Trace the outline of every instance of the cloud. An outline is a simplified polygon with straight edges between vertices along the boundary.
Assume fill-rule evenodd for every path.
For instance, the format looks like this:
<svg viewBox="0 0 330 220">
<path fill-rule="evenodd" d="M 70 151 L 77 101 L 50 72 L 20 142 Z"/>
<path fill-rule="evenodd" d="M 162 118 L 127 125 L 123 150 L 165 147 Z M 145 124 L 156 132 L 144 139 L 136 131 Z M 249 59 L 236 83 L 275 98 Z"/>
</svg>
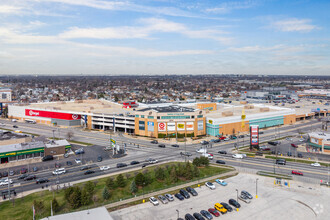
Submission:
<svg viewBox="0 0 330 220">
<path fill-rule="evenodd" d="M 254 46 L 236 47 L 231 47 L 228 49 L 229 51 L 238 52 L 254 53 L 261 52 L 265 52 L 284 53 L 291 53 L 300 52 L 306 50 L 304 49 L 310 46 L 304 45 L 290 46 L 279 44 L 278 45 L 270 46 L 269 47 L 265 46 L 256 45 Z"/>
<path fill-rule="evenodd" d="M 291 18 L 292 19 L 288 19 L 274 22 L 271 24 L 271 27 L 276 29 L 280 31 L 287 32 L 309 32 L 313 30 L 318 29 L 318 27 L 309 23 L 311 23 L 311 20 L 307 19 L 303 19 Z"/>
<path fill-rule="evenodd" d="M 232 10 L 245 9 L 251 8 L 256 6 L 259 4 L 258 1 L 248 0 L 244 1 L 236 2 L 233 1 L 225 2 L 221 4 L 217 7 L 209 8 L 205 9 L 204 11 L 208 13 L 223 14 L 231 12 Z"/>
<path fill-rule="evenodd" d="M 22 8 L 20 7 L 8 5 L 0 5 L 0 14 L 16 14 L 20 13 Z"/>
</svg>

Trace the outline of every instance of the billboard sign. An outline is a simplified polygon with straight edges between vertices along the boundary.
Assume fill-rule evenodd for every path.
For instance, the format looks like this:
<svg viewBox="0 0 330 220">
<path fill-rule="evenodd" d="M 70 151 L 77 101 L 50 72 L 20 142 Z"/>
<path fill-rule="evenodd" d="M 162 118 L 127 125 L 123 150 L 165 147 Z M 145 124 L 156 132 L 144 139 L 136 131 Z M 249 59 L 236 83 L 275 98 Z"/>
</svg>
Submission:
<svg viewBox="0 0 330 220">
<path fill-rule="evenodd" d="M 183 122 L 177 122 L 177 131 L 184 131 L 185 129 L 185 123 Z"/>
<path fill-rule="evenodd" d="M 259 145 L 259 125 L 251 125 L 250 128 L 250 145 L 254 147 L 258 147 Z"/>
<path fill-rule="evenodd" d="M 175 131 L 175 122 L 168 122 L 167 125 L 167 130 L 170 131 Z"/>
<path fill-rule="evenodd" d="M 204 122 L 205 121 L 202 120 L 198 121 L 197 126 L 198 124 L 198 130 L 201 131 L 199 130 L 204 130 Z"/>
<path fill-rule="evenodd" d="M 42 117 L 55 119 L 70 120 L 80 120 L 81 118 L 81 116 L 76 114 L 65 113 L 57 112 L 47 111 L 37 110 L 29 109 L 25 109 L 25 115 L 27 116 L 38 117 Z"/>
<path fill-rule="evenodd" d="M 186 122 L 186 129 L 187 131 L 191 131 L 194 130 L 194 122 Z"/>
<path fill-rule="evenodd" d="M 163 132 L 166 131 L 166 123 L 165 122 L 162 122 L 158 123 L 158 130 L 159 132 Z"/>
<path fill-rule="evenodd" d="M 148 124 L 148 131 L 149 131 L 153 132 L 154 130 L 154 122 L 148 121 L 147 126 Z"/>
</svg>

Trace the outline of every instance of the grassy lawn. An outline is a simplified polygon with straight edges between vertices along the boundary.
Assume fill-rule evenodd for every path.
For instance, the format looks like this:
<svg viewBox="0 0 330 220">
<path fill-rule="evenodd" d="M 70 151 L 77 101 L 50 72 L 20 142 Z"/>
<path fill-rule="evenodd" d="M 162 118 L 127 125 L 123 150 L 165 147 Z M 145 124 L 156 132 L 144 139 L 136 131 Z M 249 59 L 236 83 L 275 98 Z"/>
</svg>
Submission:
<svg viewBox="0 0 330 220">
<path fill-rule="evenodd" d="M 88 208 L 91 208 L 104 205 L 110 203 L 119 201 L 121 199 L 126 199 L 131 198 L 134 196 L 130 191 L 130 186 L 136 174 L 143 170 L 135 171 L 124 173 L 122 173 L 127 183 L 124 188 L 109 189 L 111 196 L 109 200 L 104 200 L 102 197 L 102 192 L 108 178 L 112 178 L 115 180 L 116 176 L 109 177 L 93 180 L 95 187 L 94 195 L 92 201 L 89 205 L 73 210 L 65 199 L 64 196 L 64 189 L 54 193 L 54 195 L 59 204 L 59 209 L 55 214 L 70 212 Z M 40 191 L 15 200 L 14 206 L 12 201 L 7 201 L 0 204 L 0 213 L 1 219 L 32 219 L 32 208 L 34 200 L 43 201 L 44 207 L 43 209 L 36 213 L 36 220 L 45 217 L 50 216 L 50 204 L 53 197 L 53 192 L 47 191 Z M 185 180 L 184 178 L 180 178 L 177 182 L 173 183 L 169 181 L 169 173 L 166 171 L 170 166 L 180 164 L 177 162 L 170 163 L 164 164 L 158 166 L 164 168 L 166 177 L 162 182 L 155 179 L 153 171 L 157 166 L 144 168 L 142 173 L 148 172 L 153 181 L 148 185 L 143 188 L 139 187 L 137 193 L 134 194 L 137 196 L 167 188 L 200 179 L 219 174 L 225 173 L 231 170 L 230 168 L 218 167 L 214 167 L 212 166 L 199 168 L 200 176 L 191 180 Z M 80 183 L 74 186 L 83 187 L 86 182 L 84 183 Z"/>
<path fill-rule="evenodd" d="M 277 157 L 277 159 L 285 159 L 287 161 L 293 162 L 304 163 L 308 164 L 315 163 L 316 161 L 309 160 L 293 159 L 291 158 Z M 265 158 L 276 159 L 276 156 L 265 156 Z M 317 162 L 319 163 L 320 163 L 321 166 L 326 166 L 326 167 L 330 164 Z"/>
</svg>

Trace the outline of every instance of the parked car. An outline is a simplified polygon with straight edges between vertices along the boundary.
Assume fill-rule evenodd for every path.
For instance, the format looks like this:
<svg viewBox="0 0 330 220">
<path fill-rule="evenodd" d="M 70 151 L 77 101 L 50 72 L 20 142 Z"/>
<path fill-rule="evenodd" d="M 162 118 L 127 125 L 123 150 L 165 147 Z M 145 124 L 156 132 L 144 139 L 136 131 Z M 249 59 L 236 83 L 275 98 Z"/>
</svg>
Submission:
<svg viewBox="0 0 330 220">
<path fill-rule="evenodd" d="M 100 169 L 102 171 L 109 170 L 110 168 L 110 166 L 101 166 Z"/>
<path fill-rule="evenodd" d="M 244 138 L 246 136 L 242 135 L 239 135 L 238 138 Z"/>
<path fill-rule="evenodd" d="M 36 179 L 36 176 L 34 175 L 29 175 L 23 179 L 25 180 L 23 181 L 27 181 L 31 180 Z"/>
<path fill-rule="evenodd" d="M 8 173 L 9 172 L 5 171 L 2 173 L 2 177 L 8 177 Z"/>
<path fill-rule="evenodd" d="M 287 156 L 291 157 L 292 155 L 292 153 L 291 152 L 287 152 Z"/>
<path fill-rule="evenodd" d="M 228 153 L 224 150 L 221 150 L 217 152 L 220 154 L 226 154 Z"/>
<path fill-rule="evenodd" d="M 213 190 L 216 188 L 214 184 L 210 182 L 206 182 L 205 185 L 207 187 Z"/>
<path fill-rule="evenodd" d="M 224 202 L 219 203 L 224 206 L 225 210 L 226 208 L 228 212 L 231 212 L 233 210 L 231 206 L 230 206 L 226 203 Z"/>
<path fill-rule="evenodd" d="M 210 208 L 208 209 L 209 213 L 210 213 L 216 217 L 219 217 L 220 215 L 220 214 L 217 210 L 213 208 Z"/>
<path fill-rule="evenodd" d="M 320 163 L 314 162 L 316 163 L 312 163 L 311 166 L 320 167 L 321 166 Z"/>
<path fill-rule="evenodd" d="M 21 168 L 21 169 L 20 173 L 23 174 L 28 172 L 29 171 L 25 168 Z"/>
<path fill-rule="evenodd" d="M 84 154 L 85 153 L 83 148 L 81 148 L 75 151 L 76 156 L 77 155 L 80 154 Z"/>
<path fill-rule="evenodd" d="M 226 186 L 227 184 L 224 180 L 218 179 L 214 180 L 219 184 L 223 186 Z"/>
<path fill-rule="evenodd" d="M 141 163 L 138 161 L 133 161 L 129 164 L 131 165 L 135 165 Z"/>
<path fill-rule="evenodd" d="M 164 145 L 166 144 L 159 144 L 158 147 L 163 148 L 167 147 Z"/>
<path fill-rule="evenodd" d="M 275 146 L 279 144 L 279 142 L 277 141 L 269 141 L 268 144 Z"/>
<path fill-rule="evenodd" d="M 168 202 L 168 201 L 163 195 L 159 195 L 158 197 L 159 201 L 160 201 L 164 204 L 167 204 Z"/>
<path fill-rule="evenodd" d="M 150 143 L 154 144 L 158 144 L 158 141 L 156 140 L 151 141 Z"/>
<path fill-rule="evenodd" d="M 249 200 L 250 199 L 253 199 L 253 196 L 248 192 L 244 190 L 243 191 L 242 189 L 241 194 L 247 196 Z"/>
<path fill-rule="evenodd" d="M 119 163 L 115 166 L 117 166 L 117 168 L 126 167 L 128 165 L 125 163 Z"/>
<path fill-rule="evenodd" d="M 189 199 L 190 197 L 189 193 L 185 190 L 184 189 L 180 189 L 180 191 L 179 191 L 182 196 L 186 199 Z"/>
<path fill-rule="evenodd" d="M 177 198 L 180 200 L 184 200 L 184 198 L 180 193 L 176 193 L 175 196 Z"/>
<path fill-rule="evenodd" d="M 219 138 L 219 140 L 223 140 L 227 138 L 224 136 L 223 136 Z"/>
<path fill-rule="evenodd" d="M 78 164 L 81 163 L 81 160 L 77 158 L 76 160 L 75 158 L 75 162 Z"/>
<path fill-rule="evenodd" d="M 248 197 L 243 194 L 242 194 L 238 196 L 238 200 L 239 199 L 246 203 L 250 203 L 250 201 Z"/>
<path fill-rule="evenodd" d="M 51 155 L 46 155 L 48 156 L 44 156 L 42 159 L 42 161 L 46 161 L 53 160 L 53 156 Z"/>
<path fill-rule="evenodd" d="M 174 201 L 174 199 L 173 195 L 169 194 L 165 194 L 165 198 L 169 201 L 172 202 L 170 201 Z"/>
<path fill-rule="evenodd" d="M 191 214 L 187 213 L 185 216 L 185 220 L 195 220 L 195 219 Z"/>
<path fill-rule="evenodd" d="M 221 160 L 216 160 L 216 163 L 221 164 L 226 164 L 225 161 Z"/>
<path fill-rule="evenodd" d="M 149 200 L 154 206 L 160 205 L 159 204 L 158 200 L 154 197 L 150 197 Z"/>
<path fill-rule="evenodd" d="M 188 187 L 187 186 L 186 191 L 190 193 L 194 196 L 197 196 L 198 194 L 195 189 L 191 188 L 192 187 Z"/>
<path fill-rule="evenodd" d="M 219 139 L 216 139 L 215 138 L 214 143 L 218 143 L 222 140 Z"/>
<path fill-rule="evenodd" d="M 234 199 L 230 199 L 229 202 L 229 204 L 235 207 L 235 208 L 239 208 L 242 206 Z"/>
<path fill-rule="evenodd" d="M 180 146 L 178 144 L 174 144 L 170 146 L 178 148 Z"/>
<path fill-rule="evenodd" d="M 40 178 L 36 180 L 36 184 L 40 184 L 45 183 L 50 181 L 46 178 Z"/>
<path fill-rule="evenodd" d="M 292 174 L 296 175 L 300 175 L 303 176 L 303 173 L 300 171 L 292 170 Z"/>
<path fill-rule="evenodd" d="M 208 145 L 209 143 L 210 142 L 204 140 L 200 142 L 202 145 Z"/>
<path fill-rule="evenodd" d="M 225 141 L 229 141 L 230 139 L 231 138 L 227 137 L 223 140 Z"/>
<path fill-rule="evenodd" d="M 201 214 L 196 212 L 196 213 L 193 214 L 193 216 L 194 216 L 196 220 L 205 220 L 205 219 Z"/>
<path fill-rule="evenodd" d="M 224 207 L 224 206 L 219 203 L 216 203 L 214 206 L 215 209 L 219 211 L 219 212 L 223 214 L 227 213 L 227 211 Z"/>
<path fill-rule="evenodd" d="M 11 170 L 9 172 L 9 176 L 11 176 L 15 175 L 15 171 Z"/>
<path fill-rule="evenodd" d="M 297 148 L 299 147 L 297 145 L 292 143 L 291 146 Z"/>
<path fill-rule="evenodd" d="M 201 210 L 200 212 L 202 215 L 203 216 L 207 219 L 209 220 L 213 219 L 213 217 L 209 212 L 205 210 Z"/>
<path fill-rule="evenodd" d="M 298 140 L 301 142 L 304 142 L 306 140 L 302 138 Z"/>
<path fill-rule="evenodd" d="M 103 160 L 102 156 L 100 154 L 97 158 L 97 161 L 100 162 Z"/>
<path fill-rule="evenodd" d="M 60 168 L 61 167 L 61 163 L 57 162 L 56 162 L 54 166 L 56 167 L 54 168 Z"/>
<path fill-rule="evenodd" d="M 84 173 L 84 175 L 86 175 L 91 174 L 96 172 L 93 170 L 86 170 Z"/>
<path fill-rule="evenodd" d="M 71 161 L 68 161 L 66 162 L 67 166 L 72 166 L 73 165 Z"/>
<path fill-rule="evenodd" d="M 297 157 L 298 155 L 298 158 L 303 158 L 303 155 L 300 153 L 298 153 Z"/>
<path fill-rule="evenodd" d="M 270 151 L 271 150 L 268 146 L 264 145 L 264 146 L 259 147 L 260 150 L 265 151 Z"/>
</svg>

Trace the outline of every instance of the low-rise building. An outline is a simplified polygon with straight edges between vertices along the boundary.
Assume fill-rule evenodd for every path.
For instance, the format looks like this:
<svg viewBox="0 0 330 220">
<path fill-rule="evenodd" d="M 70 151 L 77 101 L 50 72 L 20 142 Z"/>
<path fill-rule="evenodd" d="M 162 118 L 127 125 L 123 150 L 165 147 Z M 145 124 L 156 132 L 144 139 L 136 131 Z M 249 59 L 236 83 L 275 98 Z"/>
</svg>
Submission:
<svg viewBox="0 0 330 220">
<path fill-rule="evenodd" d="M 330 135 L 329 133 L 319 132 L 313 132 L 308 134 L 309 136 L 308 145 L 310 148 L 310 150 L 325 153 L 330 153 Z"/>
</svg>

